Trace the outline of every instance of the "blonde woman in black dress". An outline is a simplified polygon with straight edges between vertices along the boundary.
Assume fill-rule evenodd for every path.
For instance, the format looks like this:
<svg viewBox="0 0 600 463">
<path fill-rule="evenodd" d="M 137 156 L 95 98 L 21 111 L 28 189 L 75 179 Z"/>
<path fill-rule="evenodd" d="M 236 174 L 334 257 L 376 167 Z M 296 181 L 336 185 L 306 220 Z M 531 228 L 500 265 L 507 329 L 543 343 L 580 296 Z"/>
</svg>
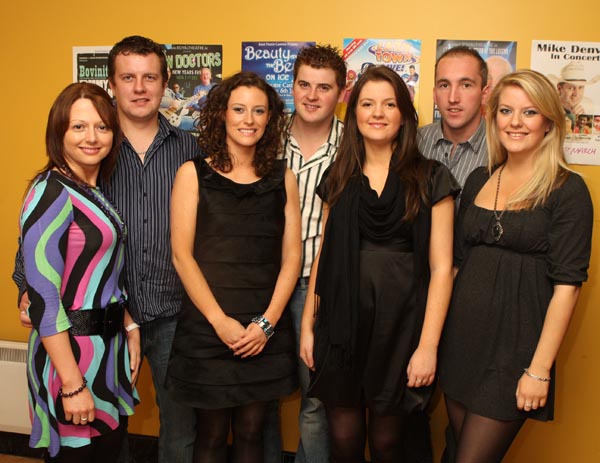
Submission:
<svg viewBox="0 0 600 463">
<path fill-rule="evenodd" d="M 440 377 L 451 425 L 457 441 L 457 462 L 500 462 L 526 418 L 552 421 L 554 412 L 555 360 L 579 295 L 582 282 L 586 280 L 590 256 L 593 211 L 590 196 L 583 179 L 569 168 L 564 159 L 563 146 L 565 135 L 564 112 L 555 89 L 543 75 L 529 69 L 506 75 L 494 89 L 487 108 L 487 133 L 490 167 L 476 169 L 467 180 L 461 199 L 455 242 L 455 265 L 458 270 L 440 352 Z"/>
</svg>

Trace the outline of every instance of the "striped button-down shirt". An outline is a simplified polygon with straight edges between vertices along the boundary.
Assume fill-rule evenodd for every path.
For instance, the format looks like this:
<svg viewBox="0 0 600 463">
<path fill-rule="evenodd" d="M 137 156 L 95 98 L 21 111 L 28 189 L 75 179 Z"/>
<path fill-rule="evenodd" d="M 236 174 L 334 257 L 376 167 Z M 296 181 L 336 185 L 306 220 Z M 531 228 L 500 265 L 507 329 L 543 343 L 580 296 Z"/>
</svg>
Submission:
<svg viewBox="0 0 600 463">
<path fill-rule="evenodd" d="M 475 133 L 466 141 L 457 145 L 452 153 L 453 143 L 444 137 L 440 120 L 420 128 L 418 134 L 418 143 L 419 149 L 424 156 L 428 158 L 438 160 L 448 168 L 459 183 L 463 188 L 469 174 L 477 167 L 487 165 L 488 159 L 487 146 L 485 136 L 485 121 L 482 119 Z"/>
<path fill-rule="evenodd" d="M 296 176 L 299 190 L 301 213 L 302 242 L 303 246 L 301 277 L 309 276 L 312 264 L 320 245 L 323 226 L 322 219 L 322 201 L 315 192 L 325 170 L 333 163 L 343 131 L 343 123 L 335 117 L 334 118 L 329 136 L 326 142 L 307 160 L 303 157 L 297 142 L 291 132 L 291 128 L 293 120 L 293 115 L 289 122 L 284 143 L 284 153 L 288 166 Z"/>
<path fill-rule="evenodd" d="M 129 298 L 129 311 L 136 322 L 141 323 L 174 315 L 179 312 L 181 304 L 182 285 L 172 264 L 169 218 L 171 192 L 176 172 L 183 163 L 199 155 L 197 140 L 191 135 L 173 127 L 163 116 L 159 114 L 159 129 L 142 162 L 130 143 L 125 139 L 122 145 L 115 170 L 109 185 L 101 185 L 119 209 L 128 228 L 128 234 L 125 250 L 125 269 L 126 287 Z"/>
</svg>

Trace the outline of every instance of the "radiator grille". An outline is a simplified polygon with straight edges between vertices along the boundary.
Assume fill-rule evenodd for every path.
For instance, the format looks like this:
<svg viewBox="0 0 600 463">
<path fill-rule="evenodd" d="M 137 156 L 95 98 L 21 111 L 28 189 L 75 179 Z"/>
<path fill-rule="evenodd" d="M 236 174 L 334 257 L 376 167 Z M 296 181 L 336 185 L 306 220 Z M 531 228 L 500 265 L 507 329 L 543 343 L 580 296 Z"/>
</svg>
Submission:
<svg viewBox="0 0 600 463">
<path fill-rule="evenodd" d="M 0 340 L 0 431 L 28 434 L 31 430 L 28 407 L 28 391 L 26 374 L 27 356 L 27 344 L 16 342 Z"/>
<path fill-rule="evenodd" d="M 20 346 L 17 348 L 5 346 L 6 341 L 2 341 L 0 344 L 0 361 L 3 361 L 19 363 L 27 363 L 27 347 Z"/>
</svg>

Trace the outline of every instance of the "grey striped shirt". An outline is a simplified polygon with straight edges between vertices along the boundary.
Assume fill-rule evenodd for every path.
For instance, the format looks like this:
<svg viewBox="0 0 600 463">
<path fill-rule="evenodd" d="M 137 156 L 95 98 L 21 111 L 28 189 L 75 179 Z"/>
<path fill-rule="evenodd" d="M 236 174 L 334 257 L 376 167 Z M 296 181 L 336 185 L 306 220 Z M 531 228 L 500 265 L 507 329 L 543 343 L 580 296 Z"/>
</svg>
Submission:
<svg viewBox="0 0 600 463">
<path fill-rule="evenodd" d="M 288 166 L 296 176 L 299 190 L 301 213 L 301 226 L 303 250 L 302 258 L 301 277 L 309 277 L 311 266 L 319 248 L 323 226 L 322 221 L 322 202 L 316 193 L 316 189 L 320 182 L 324 171 L 333 163 L 343 131 L 343 123 L 335 115 L 328 139 L 306 162 L 291 131 L 293 115 L 289 122 L 284 145 L 284 153 Z"/>
<path fill-rule="evenodd" d="M 109 185 L 102 185 L 103 189 L 119 209 L 128 228 L 128 235 L 125 248 L 125 272 L 126 284 L 129 300 L 129 311 L 135 321 L 141 323 L 174 315 L 179 312 L 181 304 L 182 285 L 172 264 L 169 218 L 171 192 L 175 175 L 179 167 L 185 162 L 198 156 L 199 150 L 196 139 L 191 135 L 171 126 L 163 116 L 159 114 L 159 130 L 142 163 L 131 144 L 126 140 L 122 144 L 116 167 Z"/>
<path fill-rule="evenodd" d="M 485 121 L 482 119 L 475 133 L 466 141 L 457 145 L 453 154 L 451 155 L 453 144 L 450 140 L 444 138 L 440 121 L 419 128 L 418 135 L 418 143 L 419 149 L 424 156 L 428 158 L 438 160 L 448 168 L 459 183 L 463 188 L 469 174 L 477 167 L 487 165 L 488 159 L 487 147 L 485 135 Z"/>
</svg>

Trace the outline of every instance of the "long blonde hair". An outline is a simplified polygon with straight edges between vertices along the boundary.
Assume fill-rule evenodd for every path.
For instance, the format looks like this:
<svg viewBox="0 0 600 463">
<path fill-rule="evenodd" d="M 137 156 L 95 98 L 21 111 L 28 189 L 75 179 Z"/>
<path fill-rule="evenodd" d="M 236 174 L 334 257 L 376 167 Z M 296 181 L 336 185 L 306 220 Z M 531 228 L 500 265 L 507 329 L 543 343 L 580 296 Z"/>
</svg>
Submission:
<svg viewBox="0 0 600 463">
<path fill-rule="evenodd" d="M 507 151 L 500 141 L 496 124 L 500 95 L 508 87 L 518 87 L 524 92 L 538 110 L 550 123 L 550 128 L 538 148 L 535 160 L 533 176 L 510 197 L 507 206 L 516 205 L 520 208 L 531 209 L 544 203 L 553 190 L 560 186 L 572 171 L 565 160 L 563 146 L 566 134 L 565 119 L 565 113 L 560 101 L 557 90 L 545 76 L 533 70 L 525 69 L 508 74 L 501 79 L 494 89 L 488 101 L 486 111 L 486 135 L 488 147 L 489 170 L 491 175 L 494 168 L 504 163 L 507 158 Z"/>
</svg>

